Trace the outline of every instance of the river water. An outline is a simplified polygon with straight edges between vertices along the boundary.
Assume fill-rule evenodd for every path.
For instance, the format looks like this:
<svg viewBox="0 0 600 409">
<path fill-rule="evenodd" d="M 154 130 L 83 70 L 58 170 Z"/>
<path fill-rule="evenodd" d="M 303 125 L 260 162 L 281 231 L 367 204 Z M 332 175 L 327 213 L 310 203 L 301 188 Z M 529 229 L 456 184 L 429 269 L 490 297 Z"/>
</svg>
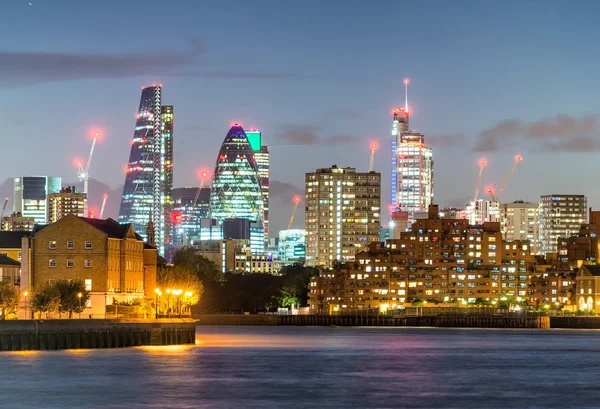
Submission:
<svg viewBox="0 0 600 409">
<path fill-rule="evenodd" d="M 600 408 L 600 331 L 444 329 L 398 328 L 259 327 L 197 327 L 197 346 L 146 347 L 129 349 L 39 352 L 0 353 L 0 408 L 280 408 Z"/>
</svg>

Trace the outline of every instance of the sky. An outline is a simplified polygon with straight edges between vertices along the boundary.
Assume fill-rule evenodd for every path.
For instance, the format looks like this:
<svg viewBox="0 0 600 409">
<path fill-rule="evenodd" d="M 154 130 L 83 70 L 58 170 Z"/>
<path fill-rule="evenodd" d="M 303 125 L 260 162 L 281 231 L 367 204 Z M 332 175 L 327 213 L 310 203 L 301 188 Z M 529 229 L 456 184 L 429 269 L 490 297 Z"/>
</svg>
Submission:
<svg viewBox="0 0 600 409">
<path fill-rule="evenodd" d="M 110 192 L 106 216 L 117 216 L 141 88 L 155 83 L 163 84 L 163 103 L 175 105 L 174 168 L 175 187 L 198 185 L 198 169 L 213 169 L 219 148 L 232 122 L 263 130 L 263 140 L 271 150 L 271 232 L 287 227 L 295 194 L 303 194 L 304 173 L 335 164 L 367 171 L 371 141 L 379 141 L 374 168 L 382 173 L 382 208 L 390 202 L 391 142 L 391 110 L 404 104 L 403 78 L 409 78 L 410 127 L 422 133 L 434 152 L 435 200 L 441 207 L 464 205 L 473 196 L 480 158 L 487 158 L 483 186 L 501 186 L 517 154 L 524 156 L 500 201 L 538 201 L 541 194 L 587 194 L 589 206 L 600 206 L 600 196 L 595 177 L 600 168 L 596 158 L 600 150 L 599 113 L 600 31 L 596 20 L 600 7 L 596 1 L 389 1 L 321 1 L 219 0 L 138 1 L 4 0 L 0 6 L 0 110 L 2 137 L 0 160 L 0 194 L 12 196 L 10 177 L 30 175 L 55 175 L 67 182 L 77 181 L 74 159 L 88 156 L 92 128 L 103 130 L 91 167 L 90 205 L 99 207 L 103 192 Z M 294 227 L 303 227 L 302 209 L 296 216 Z"/>
</svg>

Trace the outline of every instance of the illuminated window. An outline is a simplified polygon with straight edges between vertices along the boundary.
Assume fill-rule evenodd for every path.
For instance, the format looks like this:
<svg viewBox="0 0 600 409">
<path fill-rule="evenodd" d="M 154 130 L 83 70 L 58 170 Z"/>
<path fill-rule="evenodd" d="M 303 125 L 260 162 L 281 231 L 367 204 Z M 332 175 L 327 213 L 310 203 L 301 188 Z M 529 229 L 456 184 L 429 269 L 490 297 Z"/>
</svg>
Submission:
<svg viewBox="0 0 600 409">
<path fill-rule="evenodd" d="M 92 265 L 92 260 L 90 259 L 86 259 L 85 262 L 85 266 L 86 268 L 90 268 Z"/>
<path fill-rule="evenodd" d="M 56 249 L 56 241 L 49 241 L 49 249 Z"/>
<path fill-rule="evenodd" d="M 56 266 L 56 260 L 54 259 L 50 259 L 49 262 L 49 267 L 51 268 L 55 268 Z"/>
</svg>

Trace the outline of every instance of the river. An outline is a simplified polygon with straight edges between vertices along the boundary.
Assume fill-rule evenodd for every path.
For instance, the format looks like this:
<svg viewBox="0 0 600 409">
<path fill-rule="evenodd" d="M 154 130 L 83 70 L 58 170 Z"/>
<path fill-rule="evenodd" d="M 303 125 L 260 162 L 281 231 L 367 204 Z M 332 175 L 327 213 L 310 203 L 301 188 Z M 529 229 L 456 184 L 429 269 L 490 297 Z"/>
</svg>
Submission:
<svg viewBox="0 0 600 409">
<path fill-rule="evenodd" d="M 216 326 L 197 328 L 197 346 L 146 347 L 126 349 L 69 351 L 0 353 L 0 408 L 169 408 L 458 408 L 600 408 L 600 330 L 514 330 L 394 328 L 365 328 Z"/>
</svg>

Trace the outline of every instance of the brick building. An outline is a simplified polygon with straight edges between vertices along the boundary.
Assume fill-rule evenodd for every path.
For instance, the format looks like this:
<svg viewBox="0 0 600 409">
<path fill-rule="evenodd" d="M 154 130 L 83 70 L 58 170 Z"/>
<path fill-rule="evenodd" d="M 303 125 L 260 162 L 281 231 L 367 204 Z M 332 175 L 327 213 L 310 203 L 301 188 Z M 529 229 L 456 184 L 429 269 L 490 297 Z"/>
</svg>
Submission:
<svg viewBox="0 0 600 409">
<path fill-rule="evenodd" d="M 312 312 L 323 312 L 347 309 L 394 309 L 406 304 L 417 302 L 466 304 L 484 301 L 493 302 L 503 295 L 526 299 L 528 295 L 529 279 L 533 269 L 534 257 L 531 253 L 530 242 L 526 240 L 512 241 L 503 240 L 499 222 L 470 225 L 466 219 L 440 219 L 437 205 L 431 205 L 427 219 L 417 219 L 408 232 L 403 232 L 400 238 L 381 243 L 371 243 L 368 251 L 357 254 L 355 262 L 324 271 L 310 282 L 309 306 Z"/>
<path fill-rule="evenodd" d="M 78 217 L 74 215 L 67 215 L 51 225 L 36 226 L 31 235 L 23 238 L 22 243 L 23 258 L 21 280 L 21 293 L 27 291 L 31 293 L 47 282 L 59 279 L 82 280 L 90 294 L 90 303 L 82 315 L 105 318 L 105 305 L 110 305 L 114 301 L 125 302 L 144 297 L 152 297 L 156 283 L 157 250 L 143 242 L 140 236 L 134 232 L 131 224 L 120 224 L 111 219 L 102 220 Z"/>
</svg>

